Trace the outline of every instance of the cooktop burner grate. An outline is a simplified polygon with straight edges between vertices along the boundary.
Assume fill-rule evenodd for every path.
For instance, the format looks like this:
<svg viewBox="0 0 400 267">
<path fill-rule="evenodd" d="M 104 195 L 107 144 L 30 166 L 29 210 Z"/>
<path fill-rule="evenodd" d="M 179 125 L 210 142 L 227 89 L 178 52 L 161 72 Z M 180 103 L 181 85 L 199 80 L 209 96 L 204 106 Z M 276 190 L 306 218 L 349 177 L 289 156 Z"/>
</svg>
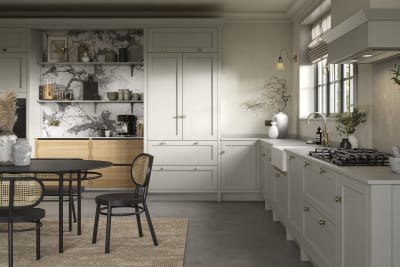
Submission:
<svg viewBox="0 0 400 267">
<path fill-rule="evenodd" d="M 352 149 L 338 148 L 317 148 L 313 151 L 310 151 L 309 154 L 311 156 L 331 163 L 340 166 L 382 166 L 389 165 L 389 154 L 377 151 L 378 150 L 372 149 L 356 148 Z"/>
</svg>

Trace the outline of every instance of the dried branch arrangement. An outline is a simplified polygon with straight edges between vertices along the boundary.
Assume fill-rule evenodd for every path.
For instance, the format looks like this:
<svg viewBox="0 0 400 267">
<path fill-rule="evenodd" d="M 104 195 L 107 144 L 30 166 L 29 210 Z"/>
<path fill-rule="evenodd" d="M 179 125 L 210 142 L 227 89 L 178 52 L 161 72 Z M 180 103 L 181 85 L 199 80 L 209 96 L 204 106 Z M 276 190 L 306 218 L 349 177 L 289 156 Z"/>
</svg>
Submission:
<svg viewBox="0 0 400 267">
<path fill-rule="evenodd" d="M 273 76 L 269 81 L 265 83 L 263 88 L 263 92 L 260 97 L 252 99 L 245 101 L 242 105 L 247 109 L 252 111 L 259 112 L 266 110 L 268 108 L 271 113 L 277 113 L 284 110 L 286 106 L 290 96 L 288 95 L 287 90 L 286 80 L 282 78 L 278 78 L 277 76 Z"/>
<path fill-rule="evenodd" d="M 13 128 L 17 120 L 17 116 L 16 112 L 17 108 L 16 101 L 16 94 L 13 90 L 8 90 L 5 94 L 1 95 L 0 96 L 0 135 L 12 135 L 13 133 Z"/>
</svg>

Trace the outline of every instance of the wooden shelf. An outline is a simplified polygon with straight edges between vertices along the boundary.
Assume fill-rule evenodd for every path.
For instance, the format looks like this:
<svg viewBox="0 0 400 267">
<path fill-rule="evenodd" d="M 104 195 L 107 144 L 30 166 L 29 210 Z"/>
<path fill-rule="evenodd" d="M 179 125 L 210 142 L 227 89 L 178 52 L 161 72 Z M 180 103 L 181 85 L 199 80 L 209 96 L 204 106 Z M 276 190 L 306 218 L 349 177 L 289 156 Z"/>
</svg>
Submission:
<svg viewBox="0 0 400 267">
<path fill-rule="evenodd" d="M 94 104 L 95 110 L 96 113 L 97 111 L 97 104 L 116 103 L 124 103 L 128 104 L 128 102 L 131 106 L 131 114 L 133 111 L 133 105 L 137 103 L 143 103 L 143 101 L 129 100 L 130 101 L 118 100 L 71 100 L 37 100 L 37 102 L 41 104 L 50 103 L 56 103 L 62 105 L 66 105 L 74 103 L 79 103 Z"/>
<path fill-rule="evenodd" d="M 129 62 L 77 62 L 70 61 L 66 62 L 40 62 L 37 64 L 44 65 L 108 65 L 112 66 L 113 65 L 117 66 L 120 65 L 124 66 L 135 65 L 143 65 L 144 63 L 143 61 Z"/>
</svg>

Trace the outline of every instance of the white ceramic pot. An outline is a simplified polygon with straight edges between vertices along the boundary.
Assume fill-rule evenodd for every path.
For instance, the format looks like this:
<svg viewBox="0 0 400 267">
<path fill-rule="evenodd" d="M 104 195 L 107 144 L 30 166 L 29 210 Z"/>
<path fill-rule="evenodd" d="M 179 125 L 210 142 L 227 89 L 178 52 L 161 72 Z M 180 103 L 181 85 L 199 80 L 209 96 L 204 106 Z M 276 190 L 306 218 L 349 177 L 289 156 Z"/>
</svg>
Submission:
<svg viewBox="0 0 400 267">
<path fill-rule="evenodd" d="M 358 140 L 354 134 L 350 134 L 349 136 L 348 134 L 348 139 L 350 143 L 352 148 L 358 148 Z"/>
</svg>

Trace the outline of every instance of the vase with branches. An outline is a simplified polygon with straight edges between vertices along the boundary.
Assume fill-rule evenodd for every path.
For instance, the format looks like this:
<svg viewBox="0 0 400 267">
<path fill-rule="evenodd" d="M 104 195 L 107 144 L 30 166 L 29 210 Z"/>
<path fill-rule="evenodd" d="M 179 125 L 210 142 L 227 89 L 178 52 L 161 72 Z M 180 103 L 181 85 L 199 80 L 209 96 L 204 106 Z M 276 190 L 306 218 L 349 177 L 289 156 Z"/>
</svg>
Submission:
<svg viewBox="0 0 400 267">
<path fill-rule="evenodd" d="M 16 94 L 13 90 L 9 90 L 4 94 L 0 96 L 0 165 L 4 165 L 13 164 L 13 159 L 12 148 L 18 138 L 14 135 L 13 130 L 15 124 L 17 120 L 17 116 L 16 111 L 17 111 L 16 98 Z"/>
</svg>

